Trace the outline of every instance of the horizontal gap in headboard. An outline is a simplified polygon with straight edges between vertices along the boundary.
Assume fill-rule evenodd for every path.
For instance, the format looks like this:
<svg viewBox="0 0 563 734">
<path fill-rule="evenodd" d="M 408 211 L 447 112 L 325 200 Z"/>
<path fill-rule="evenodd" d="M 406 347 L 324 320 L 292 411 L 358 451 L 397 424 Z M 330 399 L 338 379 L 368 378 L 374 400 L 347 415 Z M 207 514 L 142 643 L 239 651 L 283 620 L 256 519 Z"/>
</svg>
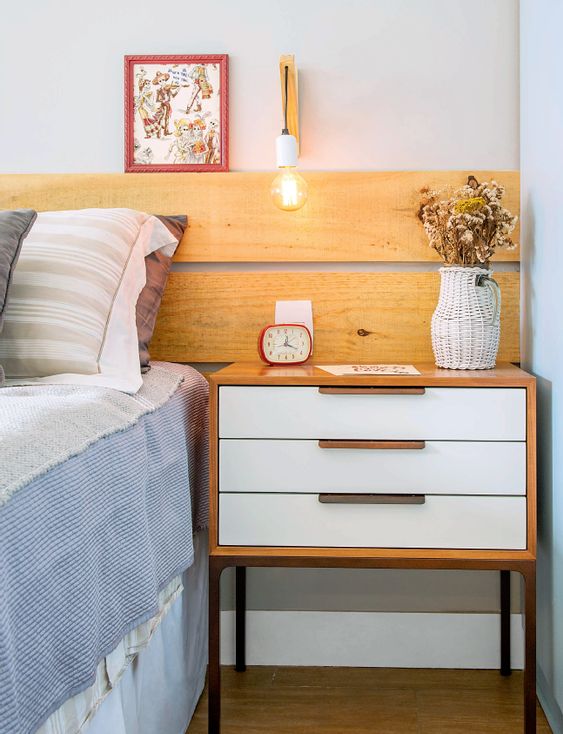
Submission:
<svg viewBox="0 0 563 734">
<path fill-rule="evenodd" d="M 309 184 L 309 201 L 298 212 L 281 212 L 273 206 L 269 192 L 275 172 L 136 174 L 0 174 L 0 208 L 30 207 L 39 210 L 97 207 L 127 207 L 158 214 L 188 214 L 190 224 L 174 259 L 181 262 L 286 262 L 297 261 L 357 262 L 376 261 L 405 262 L 439 261 L 437 255 L 430 248 L 417 214 L 421 188 L 427 186 L 434 189 L 461 186 L 472 173 L 481 181 L 495 179 L 506 187 L 505 205 L 515 214 L 519 214 L 520 179 L 517 171 L 427 171 L 303 172 Z M 495 259 L 501 261 L 519 261 L 518 251 L 500 251 Z M 513 236 L 519 241 L 517 230 Z"/>
<path fill-rule="evenodd" d="M 183 362 L 227 362 L 257 360 L 257 336 L 261 328 L 273 320 L 276 299 L 309 299 L 313 301 L 314 321 L 314 358 L 317 363 L 359 362 L 432 361 L 430 321 L 437 302 L 440 281 L 438 272 L 380 272 L 374 273 L 294 272 L 224 273 L 172 273 L 164 297 L 151 347 L 152 358 Z M 501 340 L 498 359 L 504 361 L 519 361 L 519 272 L 503 272 L 495 275 L 502 289 Z M 358 330 L 369 333 L 365 336 L 359 336 Z"/>
</svg>

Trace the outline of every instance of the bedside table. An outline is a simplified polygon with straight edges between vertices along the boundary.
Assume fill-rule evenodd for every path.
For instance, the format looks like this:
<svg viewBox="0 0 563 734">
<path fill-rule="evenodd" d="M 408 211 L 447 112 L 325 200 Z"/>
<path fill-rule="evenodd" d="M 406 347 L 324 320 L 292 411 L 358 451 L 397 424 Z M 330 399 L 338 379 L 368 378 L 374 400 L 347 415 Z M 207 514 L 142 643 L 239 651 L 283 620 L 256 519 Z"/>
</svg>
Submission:
<svg viewBox="0 0 563 734">
<path fill-rule="evenodd" d="M 245 568 L 251 566 L 361 568 L 500 570 L 501 574 L 501 673 L 510 673 L 510 571 L 518 571 L 525 579 L 525 641 L 524 716 L 525 734 L 535 733 L 535 602 L 536 512 L 535 379 L 512 364 L 498 365 L 495 370 L 469 371 L 442 370 L 430 364 L 416 365 L 420 376 L 334 376 L 311 365 L 272 367 L 252 363 L 232 365 L 211 375 L 210 432 L 209 705 L 209 734 L 220 733 L 220 629 L 219 580 L 224 567 L 237 567 L 236 668 L 244 671 Z M 280 464 L 292 468 L 286 475 L 272 470 Z"/>
</svg>

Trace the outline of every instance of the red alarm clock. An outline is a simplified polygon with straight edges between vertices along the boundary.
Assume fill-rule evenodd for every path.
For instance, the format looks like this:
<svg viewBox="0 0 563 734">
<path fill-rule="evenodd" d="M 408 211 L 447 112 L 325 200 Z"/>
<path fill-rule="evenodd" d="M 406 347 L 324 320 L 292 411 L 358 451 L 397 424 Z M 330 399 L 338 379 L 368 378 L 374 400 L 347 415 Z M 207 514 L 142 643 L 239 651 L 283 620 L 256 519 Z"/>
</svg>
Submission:
<svg viewBox="0 0 563 734">
<path fill-rule="evenodd" d="M 310 330 L 304 324 L 273 324 L 265 327 L 261 331 L 258 342 L 258 349 L 260 358 L 269 365 L 292 364 L 303 364 L 312 354 L 312 340 Z"/>
</svg>

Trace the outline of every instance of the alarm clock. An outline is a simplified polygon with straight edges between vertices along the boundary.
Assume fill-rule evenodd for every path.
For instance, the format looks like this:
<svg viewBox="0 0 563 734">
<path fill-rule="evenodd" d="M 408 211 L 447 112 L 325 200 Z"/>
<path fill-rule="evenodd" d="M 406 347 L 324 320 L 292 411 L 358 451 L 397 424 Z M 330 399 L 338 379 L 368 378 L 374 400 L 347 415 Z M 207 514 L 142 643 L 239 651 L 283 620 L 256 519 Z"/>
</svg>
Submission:
<svg viewBox="0 0 563 734">
<path fill-rule="evenodd" d="M 268 364 L 272 365 L 289 364 L 303 364 L 312 354 L 312 338 L 309 330 L 304 324 L 273 324 L 265 327 L 261 331 L 258 342 L 258 349 L 261 359 Z"/>
</svg>

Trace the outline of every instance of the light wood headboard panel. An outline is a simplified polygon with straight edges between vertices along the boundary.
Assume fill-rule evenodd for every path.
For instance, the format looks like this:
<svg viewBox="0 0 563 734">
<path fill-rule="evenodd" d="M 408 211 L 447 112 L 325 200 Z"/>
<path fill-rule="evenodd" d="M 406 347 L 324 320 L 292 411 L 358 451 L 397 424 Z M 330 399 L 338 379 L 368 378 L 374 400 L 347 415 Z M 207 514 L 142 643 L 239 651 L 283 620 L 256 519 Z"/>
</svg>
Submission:
<svg viewBox="0 0 563 734">
<path fill-rule="evenodd" d="M 507 186 L 506 206 L 519 214 L 519 173 L 514 171 L 448 171 L 440 172 L 343 172 L 305 173 L 310 186 L 310 200 L 300 212 L 278 212 L 269 199 L 269 187 L 274 173 L 162 174 L 0 175 L 0 208 L 32 207 L 38 210 L 122 206 L 163 214 L 188 214 L 190 222 L 176 260 L 188 262 L 376 262 L 437 262 L 416 216 L 421 187 L 461 186 L 471 172 L 480 180 L 493 178 Z M 226 362 L 257 359 L 256 340 L 260 327 L 273 319 L 275 299 L 313 299 L 315 321 L 315 358 L 318 362 L 431 360 L 430 319 L 438 297 L 439 277 L 438 272 L 234 272 L 225 265 L 224 272 L 173 272 L 163 303 L 150 353 L 156 358 L 186 362 Z M 502 327 L 499 359 L 519 362 L 519 274 L 514 271 L 497 274 L 502 288 Z M 520 253 L 501 253 L 497 260 L 518 261 Z"/>
<path fill-rule="evenodd" d="M 430 319 L 436 306 L 439 287 L 439 274 L 434 272 L 319 273 L 309 272 L 255 272 L 251 273 L 172 273 L 161 309 L 157 330 L 151 346 L 152 356 L 169 361 L 212 362 L 251 361 L 257 358 L 257 337 L 261 327 L 272 321 L 276 299 L 309 299 L 313 300 L 315 333 L 314 358 L 319 363 L 397 361 L 433 361 L 430 338 Z M 498 359 L 519 362 L 519 272 L 505 272 L 496 274 L 502 290 L 501 342 Z M 362 330 L 370 333 L 364 336 L 357 333 Z"/>
<path fill-rule="evenodd" d="M 515 171 L 473 171 L 385 172 L 305 172 L 309 187 L 309 202 L 298 212 L 281 212 L 272 205 L 269 192 L 275 172 L 245 173 L 0 175 L 0 209 L 27 206 L 40 210 L 92 207 L 128 207 L 161 214 L 189 214 L 189 229 L 177 252 L 177 261 L 206 262 L 374 261 L 407 262 L 439 261 L 437 255 L 430 249 L 417 216 L 420 189 L 426 186 L 437 188 L 462 186 L 471 172 L 480 180 L 496 179 L 507 187 L 506 205 L 515 214 L 519 213 L 519 173 Z M 519 252 L 500 252 L 497 260 L 518 262 Z"/>
</svg>

